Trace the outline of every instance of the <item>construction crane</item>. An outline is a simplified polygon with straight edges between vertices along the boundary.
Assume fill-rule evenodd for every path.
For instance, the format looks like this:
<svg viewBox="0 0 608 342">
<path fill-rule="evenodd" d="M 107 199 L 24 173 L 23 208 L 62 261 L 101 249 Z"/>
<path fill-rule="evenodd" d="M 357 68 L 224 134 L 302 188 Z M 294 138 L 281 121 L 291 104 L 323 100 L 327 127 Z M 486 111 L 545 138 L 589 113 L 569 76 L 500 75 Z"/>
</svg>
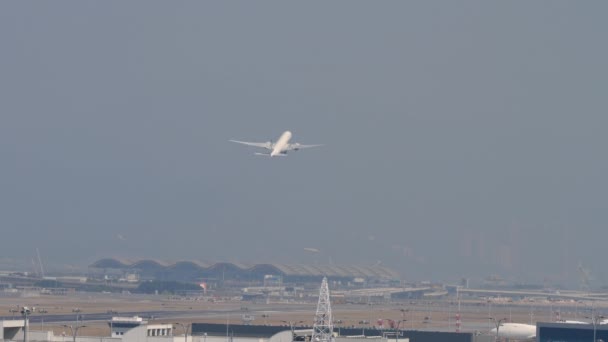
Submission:
<svg viewBox="0 0 608 342">
<path fill-rule="evenodd" d="M 583 266 L 581 262 L 579 262 L 578 269 L 578 270 L 580 274 L 580 284 L 581 290 L 589 291 L 590 287 L 590 281 L 591 277 L 590 275 L 590 271 L 584 267 Z"/>
</svg>

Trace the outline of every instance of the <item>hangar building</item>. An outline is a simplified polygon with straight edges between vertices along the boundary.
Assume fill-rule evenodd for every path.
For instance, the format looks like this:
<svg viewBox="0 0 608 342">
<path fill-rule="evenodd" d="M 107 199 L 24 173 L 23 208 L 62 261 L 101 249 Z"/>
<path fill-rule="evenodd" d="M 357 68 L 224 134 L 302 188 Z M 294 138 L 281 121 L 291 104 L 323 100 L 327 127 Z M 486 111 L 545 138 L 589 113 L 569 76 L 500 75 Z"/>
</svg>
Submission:
<svg viewBox="0 0 608 342">
<path fill-rule="evenodd" d="M 587 324 L 565 323 L 553 323 L 537 322 L 537 333 L 536 342 L 553 342 L 557 341 L 562 342 L 579 342 L 594 341 L 594 331 L 595 333 L 595 341 L 608 341 L 608 326 L 603 324 Z"/>
</svg>

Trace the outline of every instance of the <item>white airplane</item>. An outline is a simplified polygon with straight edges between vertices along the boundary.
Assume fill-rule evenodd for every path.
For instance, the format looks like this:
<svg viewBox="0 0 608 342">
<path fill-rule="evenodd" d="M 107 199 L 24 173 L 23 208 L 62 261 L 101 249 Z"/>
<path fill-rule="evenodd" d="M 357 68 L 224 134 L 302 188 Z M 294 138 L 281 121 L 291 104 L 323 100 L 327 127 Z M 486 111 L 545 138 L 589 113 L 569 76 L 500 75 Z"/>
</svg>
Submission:
<svg viewBox="0 0 608 342">
<path fill-rule="evenodd" d="M 323 145 L 305 145 L 298 143 L 289 143 L 289 142 L 293 134 L 289 131 L 284 131 L 281 135 L 278 140 L 274 143 L 270 141 L 264 143 L 248 142 L 241 141 L 235 140 L 229 140 L 229 141 L 250 146 L 252 146 L 266 149 L 269 152 L 263 153 L 255 153 L 255 155 L 261 155 L 273 157 L 278 156 L 286 156 L 288 151 L 296 151 L 300 149 L 307 148 L 322 146 Z"/>
<path fill-rule="evenodd" d="M 577 324 L 594 324 L 591 322 L 579 321 L 573 320 L 559 320 L 558 323 Z M 607 325 L 608 323 L 608 319 L 604 319 L 597 322 L 596 323 L 596 324 L 603 325 Z"/>
<path fill-rule="evenodd" d="M 588 322 L 587 322 L 572 320 L 559 320 L 555 322 L 561 323 L 574 324 L 592 324 Z M 602 324 L 602 322 L 599 323 Z"/>
<path fill-rule="evenodd" d="M 499 327 L 498 334 L 498 338 L 503 338 L 517 340 L 528 340 L 536 338 L 536 326 L 527 324 L 515 323 L 501 323 Z M 496 328 L 491 330 L 492 334 L 496 335 Z"/>
</svg>

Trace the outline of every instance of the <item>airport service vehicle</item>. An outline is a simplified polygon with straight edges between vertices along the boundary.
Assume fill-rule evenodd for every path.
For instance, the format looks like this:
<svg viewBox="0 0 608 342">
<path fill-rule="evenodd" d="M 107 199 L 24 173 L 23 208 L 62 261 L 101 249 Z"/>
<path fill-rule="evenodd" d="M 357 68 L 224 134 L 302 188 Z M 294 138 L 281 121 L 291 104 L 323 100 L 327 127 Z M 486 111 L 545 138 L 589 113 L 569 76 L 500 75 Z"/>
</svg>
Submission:
<svg viewBox="0 0 608 342">
<path fill-rule="evenodd" d="M 262 143 L 240 141 L 236 140 L 229 140 L 229 141 L 250 146 L 252 146 L 266 149 L 268 151 L 264 153 L 255 153 L 255 155 L 260 155 L 272 157 L 279 156 L 286 156 L 288 151 L 296 151 L 300 149 L 322 146 L 323 145 L 305 145 L 298 143 L 291 143 L 289 142 L 292 137 L 292 133 L 289 131 L 284 131 L 281 135 L 277 141 L 275 142 L 270 141 Z"/>
</svg>

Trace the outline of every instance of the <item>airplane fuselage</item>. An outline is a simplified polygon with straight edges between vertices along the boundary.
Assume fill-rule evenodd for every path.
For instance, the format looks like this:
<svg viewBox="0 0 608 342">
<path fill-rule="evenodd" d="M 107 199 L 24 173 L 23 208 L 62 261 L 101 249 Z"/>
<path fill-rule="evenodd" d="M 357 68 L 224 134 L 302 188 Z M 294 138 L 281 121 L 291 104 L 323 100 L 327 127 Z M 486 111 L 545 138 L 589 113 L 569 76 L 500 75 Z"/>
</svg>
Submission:
<svg viewBox="0 0 608 342">
<path fill-rule="evenodd" d="M 498 337 L 503 338 L 517 340 L 527 340 L 534 339 L 536 335 L 536 326 L 527 324 L 515 323 L 505 323 L 500 325 L 498 332 Z M 496 334 L 496 328 L 491 330 L 491 334 Z"/>
<path fill-rule="evenodd" d="M 270 154 L 270 157 L 273 157 L 283 153 L 283 152 L 289 144 L 289 140 L 291 139 L 292 135 L 291 131 L 286 131 L 281 134 L 281 135 L 277 141 L 274 145 Z"/>
<path fill-rule="evenodd" d="M 273 157 L 278 156 L 286 156 L 288 152 L 293 151 L 298 151 L 298 150 L 322 146 L 318 144 L 315 145 L 295 143 L 291 143 L 290 140 L 292 137 L 292 133 L 289 131 L 284 131 L 275 143 L 271 141 L 263 142 L 251 142 L 236 140 L 228 140 L 232 142 L 264 149 L 265 151 L 264 153 L 256 152 L 255 155 L 260 155 Z"/>
</svg>

